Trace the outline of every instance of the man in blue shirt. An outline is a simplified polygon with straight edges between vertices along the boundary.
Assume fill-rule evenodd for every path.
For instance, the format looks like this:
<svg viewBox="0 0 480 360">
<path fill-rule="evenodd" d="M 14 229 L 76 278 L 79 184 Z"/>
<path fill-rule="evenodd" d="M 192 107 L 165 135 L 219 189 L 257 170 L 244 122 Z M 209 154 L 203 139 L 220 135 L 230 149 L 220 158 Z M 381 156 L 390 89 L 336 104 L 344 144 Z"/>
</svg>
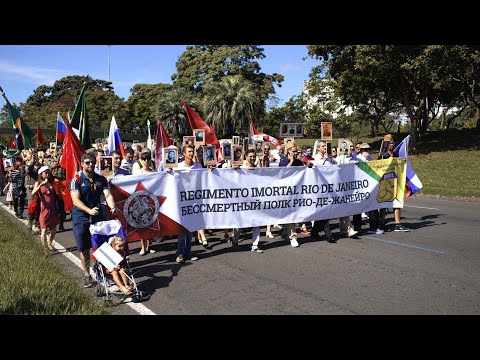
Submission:
<svg viewBox="0 0 480 360">
<path fill-rule="evenodd" d="M 90 272 L 90 250 L 92 246 L 89 228 L 90 224 L 107 220 L 100 208 L 100 196 L 104 194 L 111 213 L 115 214 L 115 202 L 110 190 L 109 185 L 105 177 L 94 172 L 95 162 L 94 156 L 90 154 L 84 154 L 81 158 L 81 162 L 82 170 L 78 176 L 74 176 L 70 184 L 70 192 L 73 203 L 72 217 L 74 237 L 77 245 L 77 249 L 80 253 L 80 258 L 85 276 L 84 281 L 84 287 L 92 287 L 93 281 Z"/>
</svg>

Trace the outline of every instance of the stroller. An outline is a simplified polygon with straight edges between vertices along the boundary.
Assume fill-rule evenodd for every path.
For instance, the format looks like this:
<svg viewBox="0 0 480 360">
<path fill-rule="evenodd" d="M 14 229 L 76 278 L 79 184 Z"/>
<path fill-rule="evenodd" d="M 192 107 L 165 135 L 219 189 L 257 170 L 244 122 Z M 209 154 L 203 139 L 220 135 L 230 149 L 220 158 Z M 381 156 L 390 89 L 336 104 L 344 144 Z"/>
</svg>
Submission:
<svg viewBox="0 0 480 360">
<path fill-rule="evenodd" d="M 92 269 L 96 278 L 96 294 L 98 297 L 102 296 L 105 305 L 109 306 L 113 305 L 113 301 L 112 294 L 123 298 L 121 301 L 130 296 L 134 302 L 140 302 L 143 298 L 142 292 L 138 290 L 136 282 L 134 278 L 128 258 L 129 251 L 128 248 L 128 243 L 126 243 L 125 252 L 123 255 L 126 266 L 125 273 L 130 281 L 133 288 L 132 294 L 127 295 L 120 291 L 113 280 L 112 276 L 107 273 L 107 269 L 103 266 L 101 262 L 92 255 L 94 262 Z M 119 220 L 111 220 L 109 221 L 103 221 L 90 225 L 90 229 L 92 244 L 92 250 L 94 251 L 111 237 L 117 235 L 126 238 Z"/>
</svg>

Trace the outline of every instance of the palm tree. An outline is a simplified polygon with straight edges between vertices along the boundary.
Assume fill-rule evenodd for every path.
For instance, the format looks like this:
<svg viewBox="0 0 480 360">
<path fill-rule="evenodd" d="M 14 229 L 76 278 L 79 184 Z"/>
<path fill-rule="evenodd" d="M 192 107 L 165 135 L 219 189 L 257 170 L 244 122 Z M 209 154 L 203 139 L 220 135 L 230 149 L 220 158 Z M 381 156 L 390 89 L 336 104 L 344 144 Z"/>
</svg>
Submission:
<svg viewBox="0 0 480 360">
<path fill-rule="evenodd" d="M 203 100 L 203 108 L 207 123 L 211 123 L 215 130 L 224 137 L 228 137 L 235 134 L 248 132 L 249 122 L 250 117 L 256 118 L 255 116 L 263 106 L 263 104 L 251 83 L 240 76 L 225 76 L 221 81 L 207 86 L 205 89 L 206 94 Z"/>
<path fill-rule="evenodd" d="M 183 88 L 173 88 L 173 89 L 164 93 L 158 100 L 156 108 L 156 115 L 162 122 L 166 131 L 170 138 L 175 138 L 179 139 L 185 135 L 192 135 L 192 131 L 189 124 L 182 101 L 185 100 L 191 106 L 198 109 L 198 101 L 194 99 L 189 91 Z"/>
</svg>

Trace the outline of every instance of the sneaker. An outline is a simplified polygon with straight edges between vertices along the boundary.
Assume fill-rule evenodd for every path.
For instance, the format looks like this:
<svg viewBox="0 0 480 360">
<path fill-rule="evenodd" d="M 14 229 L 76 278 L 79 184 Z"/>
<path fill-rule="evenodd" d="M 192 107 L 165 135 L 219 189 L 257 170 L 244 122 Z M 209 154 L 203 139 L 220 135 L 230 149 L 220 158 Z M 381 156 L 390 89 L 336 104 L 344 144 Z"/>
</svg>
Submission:
<svg viewBox="0 0 480 360">
<path fill-rule="evenodd" d="M 92 275 L 88 275 L 84 277 L 84 286 L 85 288 L 89 288 L 93 286 L 93 280 L 91 276 Z"/>
<path fill-rule="evenodd" d="M 362 219 L 369 219 L 368 215 L 366 213 L 362 213 L 361 216 Z"/>
<path fill-rule="evenodd" d="M 190 257 L 187 257 L 186 260 L 195 261 L 199 259 L 198 257 L 194 256 Z"/>
<path fill-rule="evenodd" d="M 264 251 L 257 246 L 252 246 L 251 250 L 252 252 L 263 253 Z"/>
<path fill-rule="evenodd" d="M 178 263 L 184 263 L 185 261 L 182 255 L 178 255 L 180 256 L 177 256 L 176 261 Z"/>
<path fill-rule="evenodd" d="M 397 232 L 409 232 L 410 230 L 411 229 L 407 228 L 400 224 L 396 224 L 394 228 L 394 231 Z"/>
<path fill-rule="evenodd" d="M 156 253 L 156 250 L 151 249 L 150 248 L 149 253 L 153 253 L 151 254 Z"/>
<path fill-rule="evenodd" d="M 370 234 L 377 234 L 379 235 L 384 233 L 384 230 L 382 230 L 379 228 L 377 229 L 372 229 L 367 232 Z"/>
<path fill-rule="evenodd" d="M 347 236 L 350 238 L 355 237 L 358 233 L 358 231 L 356 231 L 352 228 L 348 228 L 347 232 Z"/>
<path fill-rule="evenodd" d="M 295 247 L 299 247 L 299 244 L 296 238 L 291 238 L 290 241 L 291 246 L 295 248 Z"/>
<path fill-rule="evenodd" d="M 147 253 L 143 250 L 142 250 L 139 252 L 140 256 L 143 256 Z"/>
<path fill-rule="evenodd" d="M 273 239 L 274 237 L 274 236 L 271 232 L 267 232 L 266 235 L 268 238 Z"/>
<path fill-rule="evenodd" d="M 273 226 L 273 229 L 278 230 L 280 230 L 284 228 L 281 226 L 282 225 L 276 224 Z"/>
<path fill-rule="evenodd" d="M 302 234 L 309 234 L 310 233 L 306 228 L 302 228 L 301 231 Z"/>
</svg>

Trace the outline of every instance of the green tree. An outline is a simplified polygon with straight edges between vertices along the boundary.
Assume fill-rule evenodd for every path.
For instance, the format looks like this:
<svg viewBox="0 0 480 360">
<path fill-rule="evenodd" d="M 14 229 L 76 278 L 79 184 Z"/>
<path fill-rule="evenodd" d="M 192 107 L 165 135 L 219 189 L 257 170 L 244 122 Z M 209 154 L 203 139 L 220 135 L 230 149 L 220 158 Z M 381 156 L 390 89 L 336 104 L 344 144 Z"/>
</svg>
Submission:
<svg viewBox="0 0 480 360">
<path fill-rule="evenodd" d="M 100 127 L 108 129 L 112 114 L 124 119 L 125 115 L 123 100 L 113 93 L 113 89 L 110 82 L 94 79 L 89 76 L 68 76 L 56 81 L 53 86 L 42 85 L 38 87 L 25 103 L 21 103 L 20 106 L 27 122 L 33 126 L 39 124 L 43 127 L 56 127 L 57 112 L 60 112 L 65 120 L 65 115 L 69 110 L 72 117 L 77 99 L 84 84 L 85 84 L 85 92 L 91 127 Z"/>
<path fill-rule="evenodd" d="M 197 94 L 202 95 L 206 85 L 218 82 L 225 76 L 233 76 L 238 75 L 251 82 L 255 90 L 263 102 L 267 99 L 269 95 L 275 93 L 274 84 L 280 86 L 284 79 L 282 75 L 276 73 L 272 74 L 266 74 L 261 72 L 261 68 L 257 60 L 265 58 L 264 49 L 256 45 L 198 45 L 194 46 L 188 46 L 176 63 L 177 73 L 172 75 L 172 80 L 176 86 L 185 88 Z"/>
<path fill-rule="evenodd" d="M 185 110 L 183 106 L 183 101 L 185 101 L 201 115 L 201 111 L 199 111 L 199 102 L 195 96 L 187 89 L 174 87 L 164 93 L 157 101 L 155 116 L 156 114 L 155 120 L 160 119 L 169 137 L 174 139 L 181 140 L 183 136 L 191 135 L 193 134 L 188 121 Z"/>
<path fill-rule="evenodd" d="M 127 100 L 127 104 L 129 119 L 127 126 L 132 128 L 136 125 L 145 126 L 147 118 L 153 123 L 156 113 L 156 109 L 160 98 L 164 96 L 169 91 L 172 89 L 172 85 L 159 83 L 160 84 L 137 84 L 130 89 L 131 94 Z"/>
<path fill-rule="evenodd" d="M 454 68 L 461 72 L 466 70 L 466 64 L 471 64 L 471 61 L 462 62 L 458 61 L 453 66 L 445 55 L 455 52 L 452 46 L 423 45 L 415 46 L 367 45 L 331 46 L 313 45 L 308 47 L 310 56 L 323 61 L 322 65 L 312 69 L 312 78 L 332 79 L 335 92 L 346 103 L 354 106 L 367 105 L 366 99 L 374 102 L 380 100 L 384 109 L 393 109 L 400 103 L 410 119 L 410 132 L 412 136 L 411 145 L 415 148 L 419 135 L 427 130 L 428 126 L 435 117 L 439 106 L 448 99 L 457 98 L 458 87 L 445 85 L 452 85 L 455 81 L 445 81 L 445 69 L 441 67 L 447 67 L 446 73 Z M 474 78 L 473 74 L 469 79 Z"/>
<path fill-rule="evenodd" d="M 240 76 L 226 76 L 218 83 L 207 85 L 205 88 L 206 95 L 203 99 L 203 111 L 207 122 L 211 123 L 217 133 L 223 137 L 228 137 L 232 135 L 241 133 L 249 128 L 249 119 L 254 117 L 259 113 L 258 109 L 263 107 L 263 101 L 260 100 L 251 83 L 245 80 Z"/>
</svg>

